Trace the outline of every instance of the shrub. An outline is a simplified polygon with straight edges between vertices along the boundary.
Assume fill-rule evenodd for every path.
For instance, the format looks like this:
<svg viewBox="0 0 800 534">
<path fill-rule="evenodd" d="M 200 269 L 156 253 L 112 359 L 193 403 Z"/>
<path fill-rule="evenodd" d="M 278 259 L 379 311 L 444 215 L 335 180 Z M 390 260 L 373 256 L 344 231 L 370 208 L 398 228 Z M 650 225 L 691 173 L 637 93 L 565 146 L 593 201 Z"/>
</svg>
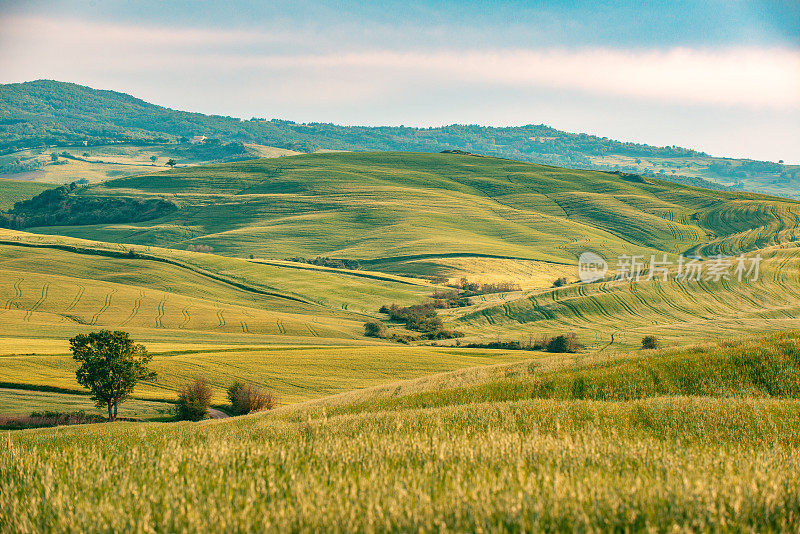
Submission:
<svg viewBox="0 0 800 534">
<path fill-rule="evenodd" d="M 487 283 L 482 284 L 470 282 L 465 278 L 461 278 L 460 281 L 459 286 L 466 294 L 466 296 L 475 296 L 485 294 L 520 291 L 521 287 L 517 284 L 513 282 Z"/>
<path fill-rule="evenodd" d="M 208 410 L 212 396 L 212 391 L 210 387 L 204 379 L 200 377 L 196 377 L 193 381 L 183 386 L 179 392 L 177 408 L 177 418 L 180 420 L 198 421 L 208 416 Z"/>
<path fill-rule="evenodd" d="M 553 283 L 552 287 L 556 288 L 565 286 L 568 283 L 566 277 L 558 277 Z"/>
<path fill-rule="evenodd" d="M 374 320 L 368 322 L 364 324 L 365 336 L 369 337 L 384 338 L 387 336 L 387 328 L 385 324 L 380 321 Z"/>
<path fill-rule="evenodd" d="M 582 347 L 578 342 L 575 333 L 569 333 L 567 334 L 562 334 L 551 338 L 547 344 L 546 349 L 548 352 L 557 353 L 574 353 L 579 351 Z"/>
<path fill-rule="evenodd" d="M 275 404 L 275 399 L 273 394 L 252 384 L 237 381 L 228 388 L 227 392 L 228 398 L 231 404 L 234 414 L 241 415 L 274 408 Z"/>
<path fill-rule="evenodd" d="M 657 337 L 653 335 L 647 335 L 642 338 L 642 349 L 656 349 L 660 347 L 660 343 Z"/>
</svg>

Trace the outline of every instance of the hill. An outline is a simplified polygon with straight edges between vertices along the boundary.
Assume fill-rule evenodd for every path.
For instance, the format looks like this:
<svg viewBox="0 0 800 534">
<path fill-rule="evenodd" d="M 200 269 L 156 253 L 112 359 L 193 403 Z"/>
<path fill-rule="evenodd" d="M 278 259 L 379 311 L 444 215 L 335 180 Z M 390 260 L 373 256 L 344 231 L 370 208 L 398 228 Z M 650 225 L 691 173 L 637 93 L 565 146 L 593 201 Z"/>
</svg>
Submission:
<svg viewBox="0 0 800 534">
<path fill-rule="evenodd" d="M 140 389 L 144 399 L 170 400 L 179 384 L 199 368 L 210 374 L 218 403 L 229 380 L 245 377 L 278 391 L 285 403 L 428 371 L 528 357 L 536 352 L 461 348 L 455 345 L 514 342 L 524 347 L 545 336 L 574 332 L 587 350 L 605 352 L 638 348 L 644 335 L 657 335 L 666 346 L 800 327 L 800 255 L 797 250 L 800 202 L 761 195 L 705 190 L 635 176 L 571 170 L 494 158 L 455 154 L 377 153 L 341 153 L 307 155 L 177 169 L 73 188 L 17 204 L 12 213 L 20 225 L 54 213 L 52 199 L 72 199 L 57 206 L 118 206 L 121 199 L 170 202 L 174 210 L 148 221 L 41 227 L 0 231 L 0 313 L 4 326 L 0 345 L 0 382 L 9 387 L 74 387 L 66 340 L 77 332 L 121 327 L 153 348 L 161 379 Z M 446 329 L 463 334 L 461 339 L 416 339 L 411 350 L 388 340 L 364 337 L 364 322 L 381 320 L 398 336 L 420 336 L 380 311 L 385 304 L 405 306 L 430 302 L 433 294 L 456 291 L 462 277 L 477 285 L 503 283 L 436 310 Z M 675 266 L 681 253 L 703 255 L 699 267 L 711 269 L 718 254 L 760 261 L 757 278 L 680 279 Z M 649 264 L 651 255 L 674 262 L 667 278 L 616 279 L 616 256 L 636 254 Z M 587 249 L 600 253 L 611 263 L 608 276 L 591 284 L 577 282 L 577 257 Z M 99 210 L 96 217 L 118 217 L 119 212 Z M 18 185 L 0 181 L 11 193 Z M 567 285 L 551 287 L 562 276 Z M 325 381 L 306 374 L 324 373 Z"/>
<path fill-rule="evenodd" d="M 184 249 L 202 247 L 221 255 L 278 259 L 324 256 L 360 261 L 364 267 L 401 274 L 446 274 L 454 269 L 438 264 L 457 258 L 507 260 L 573 265 L 582 251 L 593 250 L 610 259 L 625 254 L 649 255 L 664 252 L 674 255 L 699 249 L 735 254 L 796 240 L 799 203 L 755 194 L 703 190 L 635 176 L 572 170 L 493 158 L 451 154 L 382 153 L 338 153 L 298 156 L 186 168 L 111 180 L 95 186 L 78 187 L 66 195 L 64 211 L 73 205 L 109 203 L 109 214 L 98 213 L 96 223 L 107 217 L 108 223 L 77 226 L 29 227 L 54 212 L 51 203 L 33 203 L 10 212 L 21 227 L 31 232 L 64 235 L 100 241 Z M 159 198 L 178 208 L 154 220 L 129 223 L 119 217 L 119 205 L 154 202 Z"/>
<path fill-rule="evenodd" d="M 645 174 L 680 183 L 717 188 L 725 186 L 791 196 L 800 194 L 800 167 L 776 163 L 713 157 L 707 154 L 678 147 L 657 147 L 562 131 L 543 125 L 498 128 L 473 125 L 452 125 L 433 128 L 343 126 L 319 123 L 301 124 L 283 120 L 249 119 L 215 116 L 173 110 L 148 103 L 126 94 L 48 80 L 0 85 L 0 155 L 0 172 L 10 174 L 24 172 L 38 179 L 64 182 L 69 180 L 62 174 L 69 169 L 75 178 L 94 180 L 146 171 L 152 157 L 177 160 L 179 165 L 248 159 L 264 153 L 263 145 L 278 153 L 312 152 L 320 149 L 358 151 L 408 151 L 431 152 L 456 149 L 507 158 L 575 168 L 588 168 Z M 57 167 L 49 156 L 64 153 L 69 167 Z M 210 138 L 205 145 L 193 145 L 187 140 L 198 135 Z M 103 165 L 88 163 L 102 161 Z"/>
<path fill-rule="evenodd" d="M 644 531 L 751 530 L 796 531 L 800 506 L 798 403 L 798 336 L 797 332 L 653 352 L 543 359 L 434 376 L 279 409 L 273 413 L 199 424 L 118 424 L 7 433 L 0 447 L 0 529 L 5 531 L 132 530 L 143 528 L 168 531 L 326 530 L 333 522 L 345 531 L 521 531 L 639 530 Z"/>
</svg>

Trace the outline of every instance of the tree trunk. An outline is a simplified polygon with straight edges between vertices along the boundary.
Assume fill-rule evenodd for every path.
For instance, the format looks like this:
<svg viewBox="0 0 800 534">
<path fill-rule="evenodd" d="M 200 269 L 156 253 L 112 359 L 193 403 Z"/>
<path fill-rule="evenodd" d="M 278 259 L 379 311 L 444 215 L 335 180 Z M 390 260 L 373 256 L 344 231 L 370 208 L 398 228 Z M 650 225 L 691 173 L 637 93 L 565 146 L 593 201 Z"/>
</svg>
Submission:
<svg viewBox="0 0 800 534">
<path fill-rule="evenodd" d="M 114 402 L 113 411 L 113 415 L 115 421 L 117 418 L 117 416 L 118 402 Z"/>
<path fill-rule="evenodd" d="M 112 402 L 109 401 L 107 405 L 108 411 L 108 421 L 111 422 L 114 420 L 115 416 L 113 409 L 113 407 Z"/>
</svg>

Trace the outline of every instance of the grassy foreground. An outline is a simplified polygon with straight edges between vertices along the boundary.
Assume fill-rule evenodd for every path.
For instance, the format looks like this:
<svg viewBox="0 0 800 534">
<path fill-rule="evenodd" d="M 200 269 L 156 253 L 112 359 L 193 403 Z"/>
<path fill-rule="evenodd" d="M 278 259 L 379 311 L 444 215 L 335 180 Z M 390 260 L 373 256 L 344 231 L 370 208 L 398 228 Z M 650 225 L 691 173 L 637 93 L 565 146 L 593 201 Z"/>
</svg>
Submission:
<svg viewBox="0 0 800 534">
<path fill-rule="evenodd" d="M 795 531 L 800 525 L 800 384 L 800 335 L 783 334 L 750 338 L 743 341 L 635 354 L 557 358 L 455 372 L 281 409 L 269 414 L 201 424 L 117 424 L 17 432 L 0 435 L 0 531 L 53 531 L 405 531 L 414 530 L 497 531 L 654 530 Z M 550 381 L 554 387 L 533 393 L 515 385 Z M 639 369 L 644 388 L 632 388 L 628 372 Z"/>
</svg>

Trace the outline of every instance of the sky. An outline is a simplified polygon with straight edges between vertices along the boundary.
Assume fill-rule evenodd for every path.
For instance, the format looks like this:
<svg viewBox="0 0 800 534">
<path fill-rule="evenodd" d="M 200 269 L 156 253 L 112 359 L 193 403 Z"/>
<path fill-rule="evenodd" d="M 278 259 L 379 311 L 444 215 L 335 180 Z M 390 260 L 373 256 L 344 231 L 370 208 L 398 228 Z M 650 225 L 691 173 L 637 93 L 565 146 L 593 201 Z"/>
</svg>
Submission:
<svg viewBox="0 0 800 534">
<path fill-rule="evenodd" d="M 718 155 L 800 163 L 800 0 L 610 1 L 440 2 L 415 0 L 374 2 L 276 1 L 157 1 L 143 0 L 0 1 L 0 84 L 46 78 L 119 91 L 171 108 L 245 118 L 256 117 L 345 124 L 427 126 L 458 123 L 504 126 L 542 123 L 564 130 L 652 144 L 686 146 Z"/>
</svg>

